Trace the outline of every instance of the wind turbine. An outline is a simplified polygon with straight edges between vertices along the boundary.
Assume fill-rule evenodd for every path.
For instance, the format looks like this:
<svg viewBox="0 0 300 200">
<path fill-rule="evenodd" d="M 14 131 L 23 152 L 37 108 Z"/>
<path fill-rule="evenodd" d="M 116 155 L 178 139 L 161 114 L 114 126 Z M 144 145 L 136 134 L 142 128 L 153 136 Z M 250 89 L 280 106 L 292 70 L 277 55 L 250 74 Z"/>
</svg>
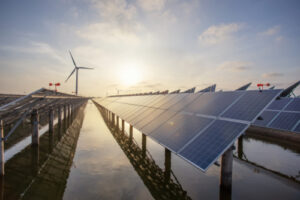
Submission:
<svg viewBox="0 0 300 200">
<path fill-rule="evenodd" d="M 66 80 L 65 82 L 69 81 L 68 80 L 76 70 L 76 87 L 75 92 L 77 97 L 78 93 L 78 70 L 81 69 L 92 69 L 94 68 L 84 67 L 77 66 L 71 53 L 71 51 L 69 51 L 70 55 L 74 65 L 74 69 L 73 70 Z"/>
</svg>

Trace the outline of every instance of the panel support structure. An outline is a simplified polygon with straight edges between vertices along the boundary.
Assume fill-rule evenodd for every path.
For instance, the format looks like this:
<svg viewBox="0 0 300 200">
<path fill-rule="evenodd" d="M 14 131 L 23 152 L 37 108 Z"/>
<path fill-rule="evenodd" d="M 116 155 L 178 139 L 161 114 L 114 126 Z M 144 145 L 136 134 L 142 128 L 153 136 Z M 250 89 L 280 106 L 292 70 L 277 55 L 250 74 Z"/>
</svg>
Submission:
<svg viewBox="0 0 300 200">
<path fill-rule="evenodd" d="M 146 155 L 146 139 L 147 139 L 145 134 L 142 133 L 142 156 L 145 157 Z"/>
<path fill-rule="evenodd" d="M 125 129 L 125 122 L 122 118 L 122 132 L 124 135 Z"/>
<path fill-rule="evenodd" d="M 0 162 L 0 177 L 4 175 L 5 173 L 4 166 L 5 168 L 4 163 L 4 131 L 3 122 L 1 119 L 0 124 L 0 141 L 1 139 L 0 144 L 0 157 L 1 155 Z"/>
<path fill-rule="evenodd" d="M 133 127 L 134 126 L 130 125 L 129 130 L 129 138 L 131 142 L 133 138 Z"/>
<path fill-rule="evenodd" d="M 220 185 L 220 189 L 224 191 L 227 191 L 231 193 L 232 185 L 232 174 L 233 156 L 233 147 L 231 147 L 222 155 L 221 164 L 221 170 Z"/>
<path fill-rule="evenodd" d="M 39 119 L 38 110 L 36 109 L 35 108 L 32 112 L 31 116 L 32 130 L 32 145 L 39 145 Z"/>
<path fill-rule="evenodd" d="M 171 175 L 171 151 L 165 148 L 165 172 L 164 170 L 165 181 L 166 183 L 170 181 Z"/>
</svg>

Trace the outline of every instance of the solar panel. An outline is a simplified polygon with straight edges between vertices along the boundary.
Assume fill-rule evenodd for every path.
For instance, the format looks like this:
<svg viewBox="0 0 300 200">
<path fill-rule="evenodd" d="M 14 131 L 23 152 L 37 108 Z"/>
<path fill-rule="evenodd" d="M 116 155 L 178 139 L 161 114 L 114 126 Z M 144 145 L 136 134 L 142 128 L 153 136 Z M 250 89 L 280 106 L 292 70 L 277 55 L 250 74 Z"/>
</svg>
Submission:
<svg viewBox="0 0 300 200">
<path fill-rule="evenodd" d="M 244 93 L 238 92 L 219 92 L 215 93 L 207 92 L 200 96 L 197 100 L 190 104 L 185 108 L 184 107 L 184 111 L 189 112 L 191 112 L 199 114 L 209 115 L 218 116 L 226 108 L 234 102 L 237 98 L 243 94 Z"/>
<path fill-rule="evenodd" d="M 300 133 L 300 123 L 298 121 L 298 125 L 296 127 L 293 131 Z"/>
<path fill-rule="evenodd" d="M 145 117 L 140 119 L 140 121 L 138 121 L 135 125 L 136 128 L 140 129 L 148 124 L 155 119 L 164 112 L 167 110 L 156 109 L 155 111 L 149 113 L 147 112 Z"/>
<path fill-rule="evenodd" d="M 177 114 L 177 115 L 168 120 L 161 126 L 152 133 L 151 133 L 150 137 L 151 137 L 157 141 L 175 152 L 176 152 L 181 148 L 191 139 L 202 129 L 210 124 L 210 123 L 214 120 L 205 118 L 189 115 Z"/>
<path fill-rule="evenodd" d="M 281 99 L 277 99 L 271 103 L 269 107 L 267 109 L 277 110 L 281 110 L 282 109 L 293 99 L 290 98 L 279 98 Z"/>
<path fill-rule="evenodd" d="M 277 118 L 268 126 L 271 128 L 273 128 L 287 130 L 292 130 L 292 129 L 295 125 L 300 119 L 300 113 L 282 112 L 281 112 Z"/>
<path fill-rule="evenodd" d="M 210 126 L 194 140 L 182 150 L 178 154 L 201 169 L 205 171 L 212 163 L 214 163 L 217 158 L 224 153 L 226 149 L 230 147 L 233 143 L 235 139 L 239 137 L 245 130 L 248 126 L 245 124 L 239 123 L 220 120 L 217 120 Z"/>
<path fill-rule="evenodd" d="M 259 119 L 255 120 L 254 125 L 260 126 L 264 127 L 262 126 L 267 126 L 267 125 L 276 115 L 276 113 L 277 115 L 279 111 L 265 111 L 260 115 L 262 119 L 260 121 Z"/>
<path fill-rule="evenodd" d="M 290 111 L 300 111 L 300 98 L 293 98 L 293 100 L 285 109 L 285 110 Z"/>
<path fill-rule="evenodd" d="M 148 123 L 148 124 L 141 128 L 141 131 L 146 134 L 150 134 L 152 132 L 167 120 L 174 116 L 176 113 L 176 112 L 168 110 L 167 110 L 161 114 L 156 118 L 152 121 Z"/>
<path fill-rule="evenodd" d="M 282 91 L 280 90 L 270 90 L 261 92 L 257 91 L 244 91 L 244 95 L 230 108 L 221 116 L 233 119 L 242 120 L 253 122 L 257 117 L 258 113 L 260 113 L 268 104 L 270 102 Z"/>
<path fill-rule="evenodd" d="M 210 93 L 186 94 L 158 95 L 154 98 L 137 96 L 127 97 L 122 100 L 121 97 L 116 99 L 108 99 L 98 102 L 102 105 L 106 105 L 116 112 L 115 114 L 133 125 L 143 133 L 151 137 L 167 148 L 174 152 L 203 170 L 205 170 L 231 145 L 238 136 L 242 134 L 249 125 L 262 111 L 272 100 L 278 96 L 281 90 L 259 91 L 245 91 L 223 92 Z M 202 116 L 190 114 L 187 112 L 191 112 Z M 241 120 L 236 123 L 234 119 Z M 217 118 L 221 116 L 224 118 Z"/>
</svg>

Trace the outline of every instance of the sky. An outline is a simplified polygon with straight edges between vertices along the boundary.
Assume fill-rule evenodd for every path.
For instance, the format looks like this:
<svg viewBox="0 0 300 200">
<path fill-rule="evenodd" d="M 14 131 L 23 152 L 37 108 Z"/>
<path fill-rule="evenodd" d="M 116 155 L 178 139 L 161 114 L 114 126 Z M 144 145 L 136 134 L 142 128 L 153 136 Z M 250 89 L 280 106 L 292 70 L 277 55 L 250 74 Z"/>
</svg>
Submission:
<svg viewBox="0 0 300 200">
<path fill-rule="evenodd" d="M 88 0 L 0 0 L 0 93 L 28 93 L 42 87 L 48 88 L 49 82 L 60 83 L 59 91 L 71 93 L 75 91 L 75 75 L 65 82 L 74 67 L 69 54 L 70 49 L 78 66 L 91 67 L 95 70 L 79 70 L 79 95 L 95 96 L 164 90 L 188 89 L 195 86 L 199 90 L 212 84 L 217 83 L 217 90 L 233 90 L 249 82 L 253 83 L 250 89 L 257 89 L 256 83 L 269 83 L 277 88 L 284 88 L 300 79 L 300 0 L 228 0 L 224 1 L 206 0 Z M 300 94 L 299 87 L 295 94 Z"/>
</svg>

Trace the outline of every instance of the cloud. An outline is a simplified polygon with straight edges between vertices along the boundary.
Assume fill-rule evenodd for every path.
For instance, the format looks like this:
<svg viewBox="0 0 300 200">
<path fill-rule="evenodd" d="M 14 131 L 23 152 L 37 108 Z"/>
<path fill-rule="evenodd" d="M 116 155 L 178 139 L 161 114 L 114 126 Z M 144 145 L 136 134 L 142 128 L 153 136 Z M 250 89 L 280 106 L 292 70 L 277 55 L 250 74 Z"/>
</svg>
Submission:
<svg viewBox="0 0 300 200">
<path fill-rule="evenodd" d="M 199 42 L 206 44 L 212 45 L 220 43 L 227 40 L 231 38 L 233 34 L 237 32 L 243 28 L 243 26 L 242 24 L 234 23 L 230 23 L 232 24 L 227 24 L 215 25 L 211 26 L 207 29 L 200 35 L 198 37 Z"/>
<path fill-rule="evenodd" d="M 262 74 L 262 77 L 265 78 L 272 78 L 281 77 L 285 75 L 282 73 L 273 72 L 271 73 L 266 73 Z"/>
<path fill-rule="evenodd" d="M 0 50 L 4 51 L 8 51 L 20 53 L 33 54 L 43 54 L 56 60 L 60 62 L 61 63 L 66 64 L 66 59 L 65 61 L 64 57 L 60 56 L 57 50 L 51 47 L 49 44 L 41 42 L 31 41 L 26 45 L 22 46 L 4 46 L 0 47 Z"/>
<path fill-rule="evenodd" d="M 259 35 L 266 36 L 271 36 L 277 34 L 280 30 L 280 26 L 278 25 L 276 26 L 274 26 L 260 33 Z"/>
<path fill-rule="evenodd" d="M 243 61 L 227 61 L 225 62 L 220 65 L 219 65 L 218 69 L 221 70 L 225 70 L 229 71 L 238 72 L 247 70 L 251 67 L 252 63 Z"/>
<path fill-rule="evenodd" d="M 165 5 L 166 1 L 167 0 L 138 0 L 137 2 L 142 9 L 146 11 L 158 11 L 163 9 Z"/>
</svg>

